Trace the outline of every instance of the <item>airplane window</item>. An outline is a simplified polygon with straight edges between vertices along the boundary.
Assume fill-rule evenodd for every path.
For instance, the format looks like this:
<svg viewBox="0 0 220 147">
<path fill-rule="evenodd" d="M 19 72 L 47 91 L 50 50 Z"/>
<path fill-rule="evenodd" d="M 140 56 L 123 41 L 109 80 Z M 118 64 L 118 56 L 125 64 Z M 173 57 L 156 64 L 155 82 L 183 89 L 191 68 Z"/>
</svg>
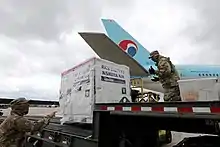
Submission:
<svg viewBox="0 0 220 147">
<path fill-rule="evenodd" d="M 215 74 L 212 75 L 215 76 Z"/>
<path fill-rule="evenodd" d="M 210 73 L 209 76 L 212 76 Z"/>
<path fill-rule="evenodd" d="M 198 75 L 201 76 L 201 74 Z"/>
<path fill-rule="evenodd" d="M 205 75 L 208 76 L 208 74 Z"/>
<path fill-rule="evenodd" d="M 216 76 L 219 76 L 217 73 Z"/>
<path fill-rule="evenodd" d="M 202 74 L 203 76 L 205 75 L 203 74 Z"/>
</svg>

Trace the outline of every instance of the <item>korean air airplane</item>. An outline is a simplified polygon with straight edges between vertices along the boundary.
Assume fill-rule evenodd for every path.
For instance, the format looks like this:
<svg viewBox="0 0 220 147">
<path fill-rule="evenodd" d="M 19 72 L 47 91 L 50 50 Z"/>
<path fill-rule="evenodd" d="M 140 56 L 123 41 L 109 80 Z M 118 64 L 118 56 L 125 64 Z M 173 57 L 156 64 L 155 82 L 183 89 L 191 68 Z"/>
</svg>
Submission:
<svg viewBox="0 0 220 147">
<path fill-rule="evenodd" d="M 153 82 L 149 79 L 151 79 L 151 75 L 149 75 L 148 70 L 152 65 L 155 70 L 156 68 L 154 62 L 148 58 L 151 53 L 145 48 L 135 39 L 119 25 L 116 21 L 109 19 L 102 19 L 102 22 L 108 35 L 107 37 L 104 33 L 79 33 L 81 36 L 87 43 L 96 53 L 99 57 L 117 63 L 126 65 L 130 67 L 132 77 L 142 77 L 144 80 L 144 86 L 145 88 L 161 92 L 163 92 L 163 88 L 158 86 L 158 82 Z M 212 77 L 220 78 L 220 66 L 216 65 L 177 65 L 174 63 L 180 75 L 181 79 L 202 78 L 214 78 Z"/>
</svg>

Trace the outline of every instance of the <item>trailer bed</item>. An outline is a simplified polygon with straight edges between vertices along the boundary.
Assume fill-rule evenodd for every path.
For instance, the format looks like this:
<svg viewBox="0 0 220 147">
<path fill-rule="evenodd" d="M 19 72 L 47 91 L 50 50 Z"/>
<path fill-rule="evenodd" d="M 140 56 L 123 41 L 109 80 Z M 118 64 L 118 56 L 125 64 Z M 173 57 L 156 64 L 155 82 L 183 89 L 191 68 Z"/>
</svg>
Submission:
<svg viewBox="0 0 220 147">
<path fill-rule="evenodd" d="M 82 146 L 97 147 L 98 145 L 98 141 L 95 139 L 91 138 L 92 136 L 92 125 L 86 124 L 67 124 L 61 125 L 59 121 L 59 123 L 57 123 L 57 120 L 53 119 L 51 123 L 46 127 L 42 130 L 44 131 L 37 132 L 33 134 L 30 134 L 26 136 L 26 145 L 27 147 L 31 146 L 30 147 L 36 142 L 40 145 L 38 146 L 46 146 L 51 147 L 55 145 L 56 146 L 64 147 L 67 146 Z M 38 118 L 32 118 L 35 119 L 40 119 Z"/>
<path fill-rule="evenodd" d="M 53 123 L 52 123 L 45 128 L 47 130 L 49 130 L 57 131 L 67 134 L 75 135 L 83 137 L 88 137 L 92 135 L 92 130 L 91 126 L 84 126 L 77 124 L 68 125 L 64 125 Z"/>
<path fill-rule="evenodd" d="M 105 103 L 95 104 L 93 116 L 94 119 L 93 124 L 68 124 L 60 125 L 60 118 L 56 118 L 52 119 L 50 124 L 42 131 L 34 134 L 28 134 L 26 137 L 26 146 L 28 147 L 37 144 L 42 147 L 59 146 L 72 146 L 107 147 L 118 146 L 120 139 L 124 136 L 134 144 L 144 143 L 150 146 L 154 146 L 156 142 L 156 138 L 158 130 L 166 130 L 182 132 L 210 134 L 220 135 L 220 101 L 212 101 L 210 102 L 174 102 L 140 103 Z M 27 116 L 27 118 L 34 120 L 40 119 L 42 117 L 31 116 Z M 147 143 L 145 138 L 149 138 Z"/>
</svg>

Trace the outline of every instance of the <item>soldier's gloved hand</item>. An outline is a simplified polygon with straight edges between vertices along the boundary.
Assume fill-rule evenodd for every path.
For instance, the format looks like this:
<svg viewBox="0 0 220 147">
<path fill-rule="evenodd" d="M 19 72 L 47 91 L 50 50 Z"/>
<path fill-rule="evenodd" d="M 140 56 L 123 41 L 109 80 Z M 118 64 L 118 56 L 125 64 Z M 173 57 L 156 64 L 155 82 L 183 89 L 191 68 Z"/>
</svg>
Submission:
<svg viewBox="0 0 220 147">
<path fill-rule="evenodd" d="M 159 80 L 159 78 L 154 76 L 153 79 L 150 79 L 154 82 L 160 81 Z"/>
<path fill-rule="evenodd" d="M 52 114 L 46 115 L 50 118 L 56 117 L 55 116 L 57 112 L 58 111 L 55 111 L 51 113 Z"/>
<path fill-rule="evenodd" d="M 149 72 L 151 74 L 155 74 L 155 71 L 153 67 L 151 66 L 150 65 Z"/>
</svg>

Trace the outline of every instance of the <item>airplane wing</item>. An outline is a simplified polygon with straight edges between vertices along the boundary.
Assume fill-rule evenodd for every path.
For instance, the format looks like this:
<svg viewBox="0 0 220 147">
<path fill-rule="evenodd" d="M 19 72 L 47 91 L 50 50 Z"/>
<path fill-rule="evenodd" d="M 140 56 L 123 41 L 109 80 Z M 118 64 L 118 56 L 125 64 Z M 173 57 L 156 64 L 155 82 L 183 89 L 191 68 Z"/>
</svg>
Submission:
<svg viewBox="0 0 220 147">
<path fill-rule="evenodd" d="M 120 48 L 120 47 L 116 44 L 108 37 L 103 33 L 90 33 L 82 32 L 78 34 L 87 42 L 87 43 L 96 53 L 100 58 L 114 62 L 119 64 L 123 64 L 129 66 L 131 76 L 149 76 L 149 74 L 147 70 L 136 61 L 123 51 Z"/>
</svg>

